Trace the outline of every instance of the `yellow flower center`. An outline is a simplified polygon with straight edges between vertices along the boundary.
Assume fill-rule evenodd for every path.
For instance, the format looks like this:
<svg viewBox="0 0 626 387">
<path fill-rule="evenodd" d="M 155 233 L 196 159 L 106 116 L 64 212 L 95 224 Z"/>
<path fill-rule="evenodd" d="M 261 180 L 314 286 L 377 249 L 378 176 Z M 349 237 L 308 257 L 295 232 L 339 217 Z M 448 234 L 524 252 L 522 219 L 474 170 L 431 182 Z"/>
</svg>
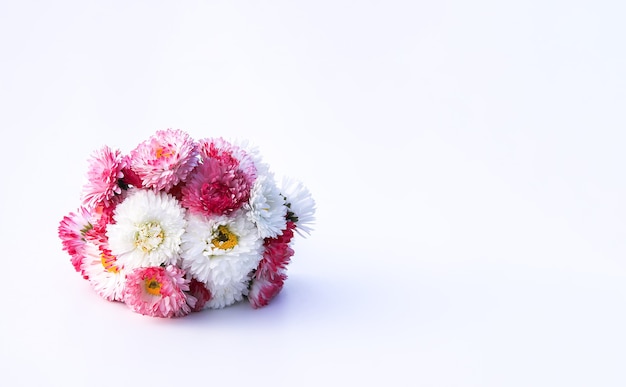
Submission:
<svg viewBox="0 0 626 387">
<path fill-rule="evenodd" d="M 156 157 L 157 159 L 164 158 L 162 157 L 168 158 L 174 155 L 174 152 L 168 149 L 163 147 L 158 147 L 155 152 L 156 153 Z"/>
<path fill-rule="evenodd" d="M 112 273 L 117 273 L 119 272 L 119 268 L 115 265 L 116 260 L 115 257 L 108 255 L 104 253 L 101 253 L 101 262 L 105 270 Z"/>
<path fill-rule="evenodd" d="M 165 235 L 158 222 L 147 222 L 139 225 L 138 229 L 135 234 L 135 246 L 139 247 L 143 252 L 147 253 L 155 249 L 160 246 L 163 241 Z"/>
<path fill-rule="evenodd" d="M 145 285 L 146 291 L 150 294 L 156 296 L 158 296 L 162 293 L 160 292 L 162 284 L 159 282 L 154 278 L 150 278 L 145 281 Z"/>
<path fill-rule="evenodd" d="M 234 248 L 238 243 L 238 238 L 235 234 L 230 231 L 228 227 L 224 225 L 220 225 L 217 229 L 218 230 L 214 233 L 214 237 L 211 241 L 214 247 L 224 250 L 228 250 Z"/>
</svg>

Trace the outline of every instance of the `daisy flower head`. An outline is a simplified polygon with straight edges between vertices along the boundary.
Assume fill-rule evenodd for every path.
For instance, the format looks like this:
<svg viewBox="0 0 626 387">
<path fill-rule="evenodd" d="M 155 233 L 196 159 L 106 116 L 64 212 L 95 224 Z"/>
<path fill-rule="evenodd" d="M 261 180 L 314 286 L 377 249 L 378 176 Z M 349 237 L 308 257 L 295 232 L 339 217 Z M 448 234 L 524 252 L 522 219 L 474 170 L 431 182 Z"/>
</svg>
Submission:
<svg viewBox="0 0 626 387">
<path fill-rule="evenodd" d="M 217 216 L 230 214 L 242 207 L 249 200 L 251 185 L 249 177 L 239 168 L 234 160 L 223 161 L 213 158 L 205 158 L 191 174 L 187 183 L 181 190 L 183 206 L 196 213 Z"/>
<path fill-rule="evenodd" d="M 191 308 L 195 306 L 195 298 L 186 294 L 189 289 L 189 282 L 185 277 L 184 271 L 174 265 L 136 268 L 126 275 L 126 285 L 123 294 L 123 301 L 134 311 L 144 315 L 167 318 L 184 316 L 191 312 Z"/>
<path fill-rule="evenodd" d="M 188 215 L 187 230 L 183 236 L 181 262 L 182 267 L 196 279 L 204 284 L 211 294 L 211 299 L 207 301 L 206 308 L 220 308 L 241 300 L 247 291 L 250 274 L 257 265 L 262 257 L 263 247 L 262 242 L 253 223 L 249 221 L 243 212 L 239 212 L 234 216 L 209 217 L 196 214 Z"/>
<path fill-rule="evenodd" d="M 288 208 L 287 215 L 288 220 L 292 220 L 296 225 L 296 232 L 300 235 L 304 237 L 312 231 L 312 226 L 315 221 L 316 204 L 309 190 L 300 182 L 294 179 L 284 178 L 282 186 L 282 194 L 285 196 Z"/>
<path fill-rule="evenodd" d="M 81 263 L 85 256 L 85 246 L 86 240 L 85 235 L 93 228 L 92 221 L 93 211 L 86 207 L 81 207 L 75 212 L 71 212 L 63 218 L 59 224 L 58 231 L 59 238 L 61 239 L 63 248 L 70 256 L 72 265 L 77 272 L 81 272 Z"/>
<path fill-rule="evenodd" d="M 132 269 L 140 267 L 176 264 L 180 251 L 181 238 L 185 230 L 185 211 L 176 199 L 165 192 L 141 189 L 133 189 L 125 200 L 116 207 L 113 217 L 114 223 L 108 224 L 106 232 L 111 252 L 125 268 Z"/>
<path fill-rule="evenodd" d="M 125 276 L 122 269 L 117 265 L 116 258 L 110 254 L 107 250 L 103 250 L 102 247 L 91 241 L 86 243 L 86 254 L 85 258 L 82 262 L 81 268 L 88 277 L 89 282 L 100 296 L 109 301 L 121 301 L 125 283 Z"/>
<path fill-rule="evenodd" d="M 256 152 L 254 148 L 249 147 L 247 143 L 236 143 L 227 141 L 222 138 L 209 138 L 198 141 L 199 154 L 202 159 L 211 159 L 226 165 L 231 165 L 241 170 L 249 184 L 253 183 L 257 175 L 257 167 L 255 161 Z"/>
<path fill-rule="evenodd" d="M 247 216 L 256 226 L 258 230 L 258 234 L 260 238 L 273 237 L 279 235 L 286 226 L 286 219 L 287 209 L 285 199 L 281 194 L 273 178 L 273 174 L 258 176 L 252 188 L 249 201 L 245 206 Z"/>
<path fill-rule="evenodd" d="M 194 171 L 181 191 L 183 205 L 192 211 L 200 214 L 215 215 L 226 215 L 232 213 L 242 207 L 249 200 L 251 188 L 257 176 L 257 171 L 254 160 L 246 150 L 221 138 L 214 139 L 203 139 L 199 141 L 198 146 L 201 163 Z"/>
<path fill-rule="evenodd" d="M 158 131 L 147 140 L 138 145 L 131 153 L 131 168 L 140 180 L 143 187 L 167 191 L 175 185 L 186 178 L 196 165 L 198 161 L 197 143 L 189 135 L 181 130 L 166 129 Z"/>
<path fill-rule="evenodd" d="M 87 174 L 88 182 L 84 185 L 82 195 L 83 204 L 90 207 L 94 207 L 100 204 L 109 205 L 114 196 L 122 193 L 121 181 L 124 176 L 122 171 L 126 166 L 125 159 L 119 150 L 112 150 L 109 146 L 105 146 L 93 153 L 89 162 L 89 168 Z"/>
</svg>

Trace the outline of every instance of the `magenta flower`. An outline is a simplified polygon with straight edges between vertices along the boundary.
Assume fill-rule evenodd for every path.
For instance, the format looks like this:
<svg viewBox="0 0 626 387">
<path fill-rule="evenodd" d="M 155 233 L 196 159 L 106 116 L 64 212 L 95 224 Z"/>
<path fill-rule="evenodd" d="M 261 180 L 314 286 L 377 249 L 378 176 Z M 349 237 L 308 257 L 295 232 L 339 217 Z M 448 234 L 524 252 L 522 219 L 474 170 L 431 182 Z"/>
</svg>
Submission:
<svg viewBox="0 0 626 387">
<path fill-rule="evenodd" d="M 184 278 L 184 271 L 173 265 L 165 267 L 142 267 L 132 270 L 126 277 L 126 285 L 123 296 L 123 300 L 133 311 L 148 316 L 169 318 L 187 315 L 195 305 L 196 300 L 193 296 L 183 293 L 189 290 L 189 281 Z"/>
<path fill-rule="evenodd" d="M 211 159 L 216 160 L 222 164 L 235 166 L 243 172 L 248 183 L 252 186 L 257 176 L 257 170 L 254 159 L 244 149 L 229 142 L 221 138 L 201 139 L 198 143 L 199 153 L 202 159 Z"/>
<path fill-rule="evenodd" d="M 122 183 L 128 186 L 132 186 L 136 188 L 143 188 L 143 183 L 141 178 L 131 167 L 131 161 L 132 159 L 130 155 L 127 155 L 124 159 L 125 167 L 122 171 L 123 175 Z"/>
<path fill-rule="evenodd" d="M 189 289 L 189 294 L 197 300 L 194 307 L 192 309 L 193 313 L 199 311 L 203 309 L 205 305 L 212 297 L 210 290 L 201 282 L 193 278 L 192 278 L 189 285 L 190 291 Z"/>
<path fill-rule="evenodd" d="M 191 174 L 186 184 L 181 190 L 182 196 L 181 201 L 183 206 L 196 213 L 208 215 L 228 215 L 242 207 L 249 199 L 252 187 L 256 178 L 256 170 L 253 159 L 243 150 L 221 139 L 205 139 L 200 141 L 198 147 L 202 163 Z"/>
<path fill-rule="evenodd" d="M 198 162 L 198 154 L 196 142 L 186 133 L 180 130 L 167 129 L 158 131 L 147 140 L 138 145 L 131 153 L 131 168 L 142 183 L 142 186 L 167 191 L 180 182 L 186 179 L 187 175 L 191 172 Z"/>
<path fill-rule="evenodd" d="M 260 268 L 263 270 L 268 270 L 273 272 L 277 272 L 281 270 L 285 270 L 290 261 L 290 260 L 294 253 L 293 249 L 290 246 L 290 242 L 294 235 L 295 223 L 290 221 L 287 222 L 287 227 L 280 235 L 275 238 L 266 238 L 264 241 L 264 252 L 262 261 L 260 263 Z"/>
<path fill-rule="evenodd" d="M 88 182 L 84 185 L 82 194 L 83 204 L 92 207 L 102 204 L 105 206 L 109 206 L 114 196 L 122 193 L 120 182 L 124 175 L 122 171 L 126 166 L 124 159 L 119 150 L 113 150 L 107 146 L 104 147 L 94 152 L 89 162 L 89 168 L 87 174 Z"/>
<path fill-rule="evenodd" d="M 210 158 L 204 160 L 192 173 L 186 185 L 182 189 L 182 205 L 196 213 L 208 215 L 227 215 L 242 207 L 249 199 L 251 186 L 248 182 L 247 176 L 232 163 L 226 164 Z"/>
</svg>

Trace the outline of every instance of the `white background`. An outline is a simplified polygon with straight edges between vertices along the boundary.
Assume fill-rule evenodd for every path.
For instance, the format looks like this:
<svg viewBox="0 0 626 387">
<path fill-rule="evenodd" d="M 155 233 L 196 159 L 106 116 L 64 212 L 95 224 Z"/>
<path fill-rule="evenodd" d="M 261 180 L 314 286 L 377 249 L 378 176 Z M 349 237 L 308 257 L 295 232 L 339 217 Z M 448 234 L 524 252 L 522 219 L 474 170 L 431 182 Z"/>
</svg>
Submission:
<svg viewBox="0 0 626 387">
<path fill-rule="evenodd" d="M 2 187 L 0 194 L 1 277 L 0 282 L 0 386 L 250 385 L 521 386 L 626 386 L 626 257 L 625 106 L 626 98 L 625 7 L 619 1 L 317 1 L 49 1 L 6 1 L 0 4 L 0 104 Z M 254 310 L 247 303 L 170 320 L 145 317 L 99 298 L 72 268 L 57 236 L 58 221 L 77 207 L 90 153 L 105 144 L 126 152 L 159 129 L 182 128 L 195 138 L 220 137 L 251 140 L 277 174 L 302 179 L 318 204 L 316 229 L 309 238 L 298 238 L 285 289 L 267 308 Z"/>
</svg>

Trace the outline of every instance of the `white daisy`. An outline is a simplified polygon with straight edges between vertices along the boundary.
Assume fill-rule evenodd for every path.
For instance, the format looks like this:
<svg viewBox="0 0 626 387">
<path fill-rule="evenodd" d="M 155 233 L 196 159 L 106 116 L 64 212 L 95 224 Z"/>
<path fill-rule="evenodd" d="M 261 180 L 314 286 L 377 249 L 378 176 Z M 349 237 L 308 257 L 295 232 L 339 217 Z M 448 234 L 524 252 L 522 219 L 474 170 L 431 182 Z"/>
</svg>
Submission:
<svg viewBox="0 0 626 387">
<path fill-rule="evenodd" d="M 187 230 L 182 239 L 182 267 L 195 278 L 205 284 L 212 296 L 204 307 L 210 308 L 221 308 L 242 300 L 247 293 L 247 285 L 250 279 L 249 275 L 258 264 L 262 257 L 263 241 L 258 235 L 255 225 L 247 218 L 244 212 L 239 212 L 234 216 L 207 217 L 203 215 L 193 214 L 188 214 Z"/>
<path fill-rule="evenodd" d="M 293 179 L 285 178 L 282 185 L 282 193 L 286 199 L 288 209 L 287 218 L 297 223 L 295 231 L 302 236 L 306 236 L 302 233 L 310 234 L 312 230 L 312 226 L 315 221 L 316 204 L 309 191 L 301 182 Z"/>
<path fill-rule="evenodd" d="M 258 176 L 252 188 L 249 202 L 244 206 L 248 219 L 255 223 L 258 230 L 258 234 L 260 238 L 275 237 L 280 234 L 286 228 L 286 219 L 287 209 L 285 201 L 274 181 L 273 174 Z"/>
<path fill-rule="evenodd" d="M 173 196 L 165 193 L 142 189 L 136 189 L 121 203 L 117 206 L 113 217 L 116 222 L 107 226 L 107 233 L 111 252 L 126 269 L 141 267 L 176 264 L 180 251 L 181 237 L 184 233 L 186 222 L 184 209 Z"/>
<path fill-rule="evenodd" d="M 98 294 L 107 300 L 112 301 L 121 301 L 122 299 L 125 282 L 125 276 L 122 270 L 117 266 L 115 257 L 106 254 L 101 251 L 96 244 L 88 241 L 85 246 L 85 258 L 82 262 L 81 267 L 83 273 L 87 276 L 90 283 Z"/>
</svg>

